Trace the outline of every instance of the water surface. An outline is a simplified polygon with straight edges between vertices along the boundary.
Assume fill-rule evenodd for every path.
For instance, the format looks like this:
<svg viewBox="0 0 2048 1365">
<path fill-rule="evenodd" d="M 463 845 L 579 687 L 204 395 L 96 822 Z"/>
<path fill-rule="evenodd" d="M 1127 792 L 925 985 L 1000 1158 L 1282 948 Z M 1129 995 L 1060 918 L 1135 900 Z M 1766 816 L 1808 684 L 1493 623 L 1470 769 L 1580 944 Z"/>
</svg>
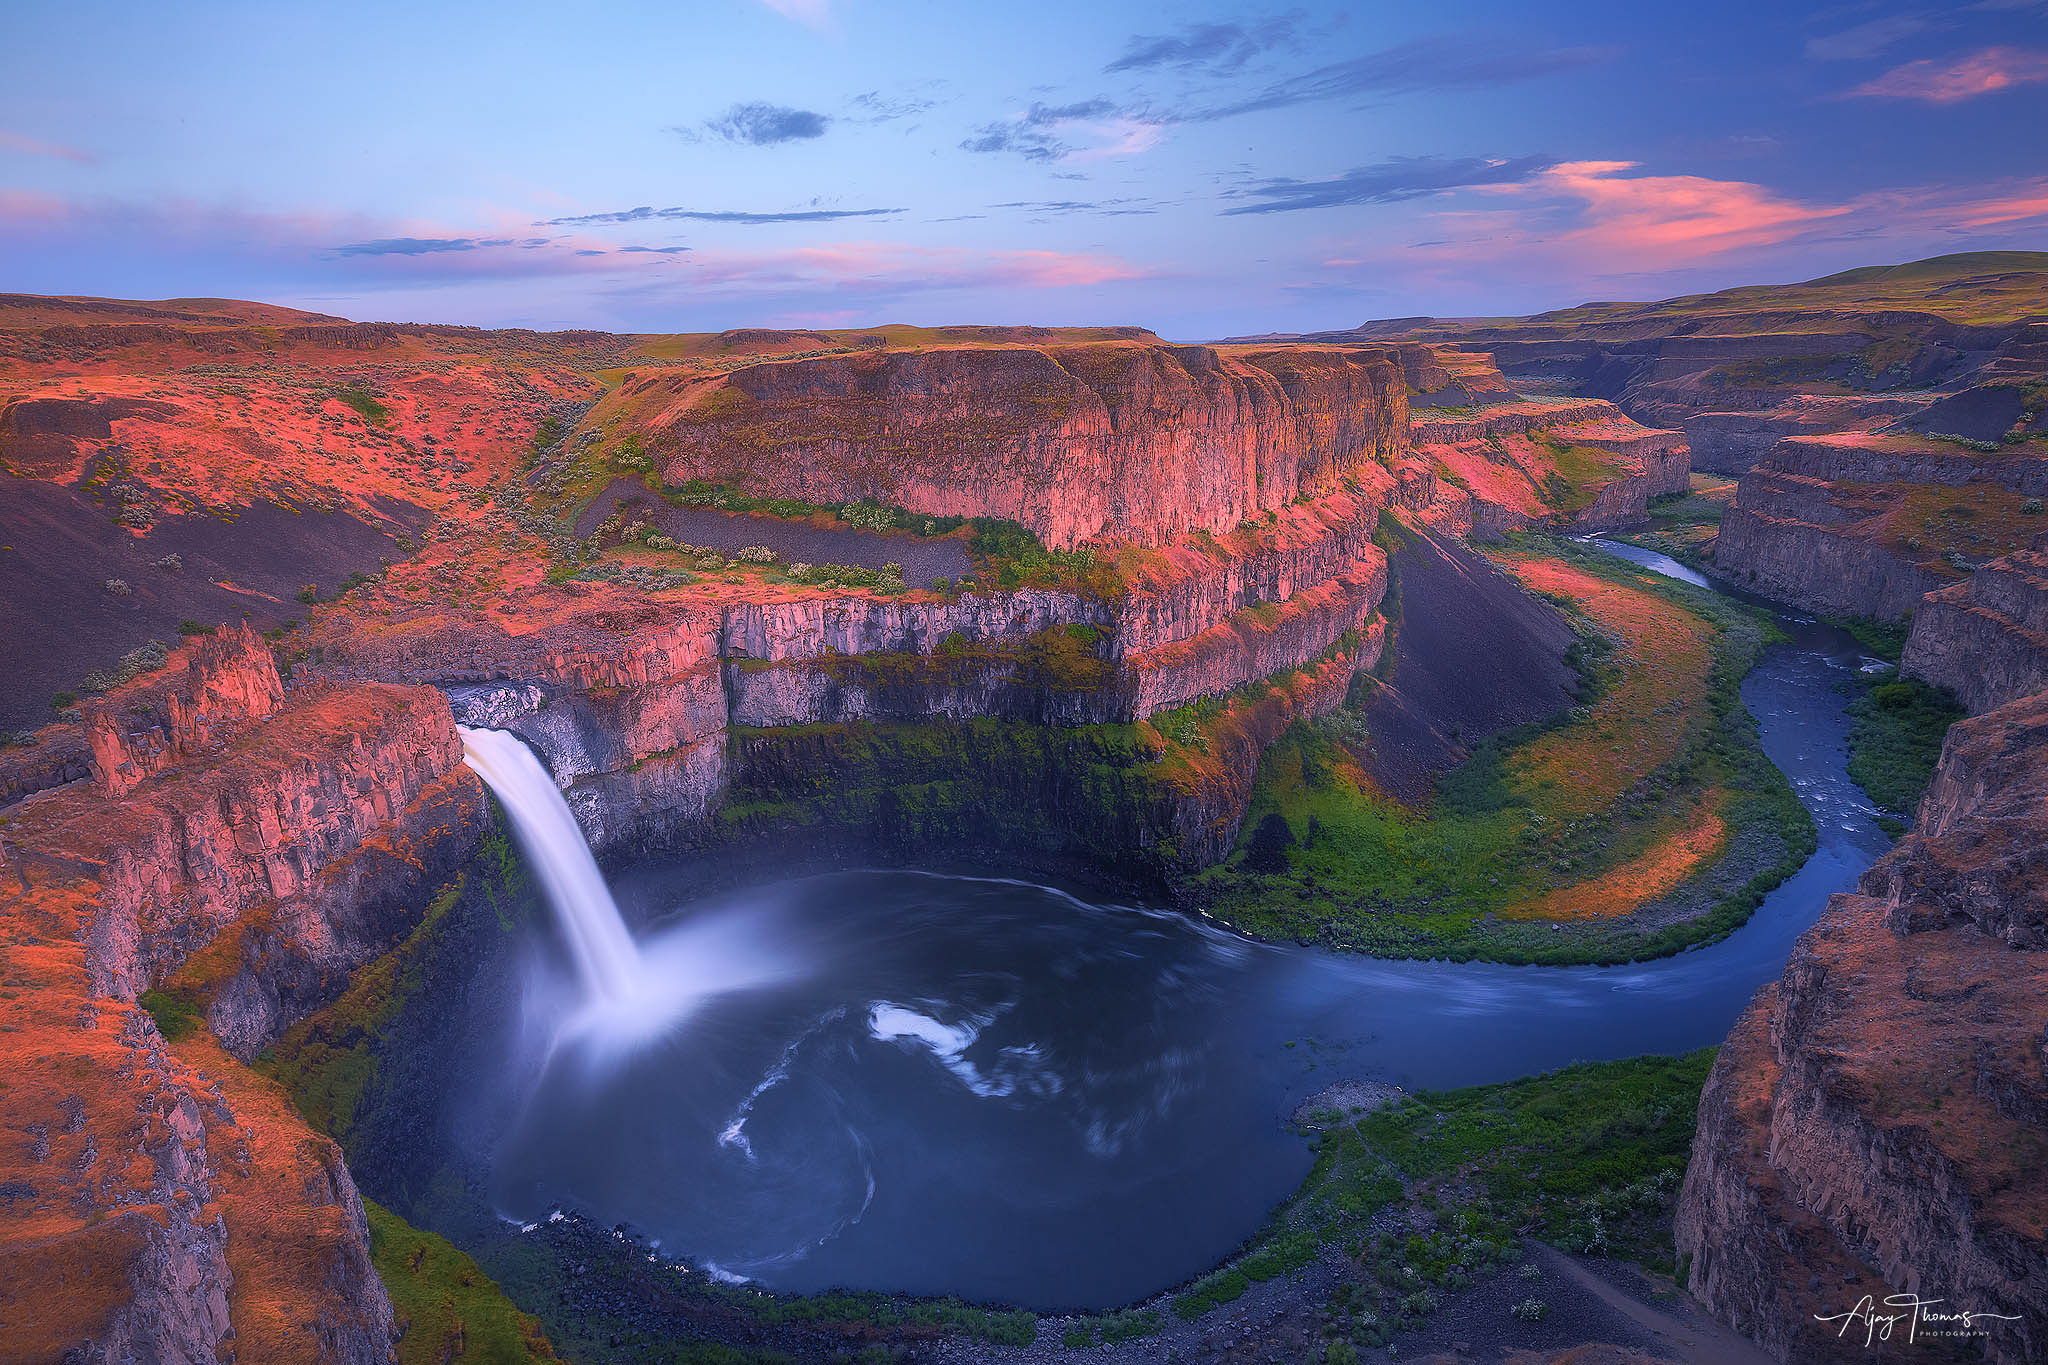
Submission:
<svg viewBox="0 0 2048 1365">
<path fill-rule="evenodd" d="M 450 1110 L 506 1217 L 532 1222 L 561 1207 L 632 1226 L 671 1254 L 779 1289 L 882 1288 L 1060 1309 L 1128 1303 L 1201 1272 L 1230 1254 L 1298 1183 L 1311 1159 L 1286 1117 L 1299 1101 L 1339 1078 L 1375 1077 L 1413 1088 L 1487 1083 L 1581 1062 L 1718 1043 L 1757 987 L 1777 976 L 1797 934 L 1888 845 L 1844 769 L 1847 724 L 1836 683 L 1866 663 L 1853 639 L 1796 617 L 1742 686 L 1766 748 L 1816 818 L 1820 844 L 1813 858 L 1725 942 L 1651 963 L 1603 969 L 1372 960 L 1250 942 L 1188 917 L 1090 903 L 1031 883 L 889 871 L 844 872 L 699 899 L 679 871 L 647 865 L 619 878 L 619 901 L 642 920 L 649 957 L 688 979 L 692 1008 L 658 1040 L 617 1047 L 556 1029 L 563 986 L 540 943 L 505 983 L 526 1001 L 524 1026 L 473 1065 L 477 1081 Z M 1698 577 L 1648 552 L 1605 546 L 1677 577 Z"/>
</svg>

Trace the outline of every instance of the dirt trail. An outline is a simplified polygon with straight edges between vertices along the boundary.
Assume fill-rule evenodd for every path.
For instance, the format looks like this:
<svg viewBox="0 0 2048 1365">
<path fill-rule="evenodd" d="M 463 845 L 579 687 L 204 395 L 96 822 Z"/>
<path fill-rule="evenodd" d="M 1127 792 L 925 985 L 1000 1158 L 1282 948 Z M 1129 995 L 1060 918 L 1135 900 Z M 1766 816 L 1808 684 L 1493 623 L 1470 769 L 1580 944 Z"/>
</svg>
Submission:
<svg viewBox="0 0 2048 1365">
<path fill-rule="evenodd" d="M 1547 1272 L 1561 1274 L 1643 1328 L 1687 1365 L 1775 1365 L 1773 1358 L 1757 1346 L 1702 1314 L 1690 1322 L 1645 1304 L 1611 1284 L 1575 1258 L 1546 1247 L 1538 1253 Z"/>
</svg>

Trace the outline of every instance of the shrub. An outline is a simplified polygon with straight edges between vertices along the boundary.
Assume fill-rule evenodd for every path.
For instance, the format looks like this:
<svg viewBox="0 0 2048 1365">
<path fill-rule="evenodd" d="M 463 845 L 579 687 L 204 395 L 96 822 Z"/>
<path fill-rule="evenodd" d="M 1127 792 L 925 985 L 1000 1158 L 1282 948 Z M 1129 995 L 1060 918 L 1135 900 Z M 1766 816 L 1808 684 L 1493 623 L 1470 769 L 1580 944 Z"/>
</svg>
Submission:
<svg viewBox="0 0 2048 1365">
<path fill-rule="evenodd" d="M 1971 450 L 1986 453 L 1997 453 L 2000 449 L 2000 443 L 1996 441 L 1988 441 L 1971 438 L 1956 433 L 1928 432 L 1929 439 L 1951 443 Z"/>
<path fill-rule="evenodd" d="M 67 690 L 60 690 L 52 694 L 50 706 L 53 711 L 62 712 L 76 705 L 78 698 L 76 694 Z"/>
<path fill-rule="evenodd" d="M 843 505 L 838 512 L 838 517 L 856 529 L 871 531 L 886 531 L 894 528 L 897 523 L 897 514 L 892 510 L 869 500 Z"/>
<path fill-rule="evenodd" d="M 318 584 L 306 584 L 299 589 L 296 596 L 300 602 L 309 605 L 319 603 L 321 596 Z"/>
<path fill-rule="evenodd" d="M 177 573 L 182 572 L 183 568 L 182 560 L 179 554 L 173 553 L 155 561 L 152 567 L 162 572 L 171 573 Z"/>
<path fill-rule="evenodd" d="M 759 545 L 751 545 L 741 549 L 737 557 L 740 562 L 751 564 L 765 565 L 775 562 L 778 557 L 774 551 L 768 547 Z"/>
<path fill-rule="evenodd" d="M 215 633 L 215 627 L 188 618 L 180 621 L 177 628 L 178 633 L 182 636 L 200 636 L 211 635 Z"/>
<path fill-rule="evenodd" d="M 2029 497 L 2023 501 L 2019 509 L 2022 514 L 2029 515 L 2041 515 L 2044 509 L 2043 499 L 2039 497 Z"/>
<path fill-rule="evenodd" d="M 1510 1311 L 1513 1316 L 1520 1320 L 1530 1322 L 1540 1321 L 1549 1311 L 1548 1305 L 1532 1297 L 1524 1300 L 1514 1306 Z"/>
<path fill-rule="evenodd" d="M 125 580 L 117 579 L 109 579 L 104 582 L 103 587 L 106 592 L 117 597 L 125 597 L 132 594 L 132 588 Z"/>
</svg>

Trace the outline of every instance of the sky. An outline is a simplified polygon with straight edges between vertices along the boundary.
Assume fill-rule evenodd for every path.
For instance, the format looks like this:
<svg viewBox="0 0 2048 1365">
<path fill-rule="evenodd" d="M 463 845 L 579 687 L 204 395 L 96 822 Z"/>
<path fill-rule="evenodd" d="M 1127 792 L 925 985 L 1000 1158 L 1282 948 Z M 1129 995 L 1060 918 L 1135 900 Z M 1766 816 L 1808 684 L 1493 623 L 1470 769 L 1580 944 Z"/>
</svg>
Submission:
<svg viewBox="0 0 2048 1365">
<path fill-rule="evenodd" d="M 1515 315 L 1599 299 L 1651 299 L 1965 250 L 2048 246 L 2048 0 L 1934 4 L 1443 1 L 1292 6 L 880 0 L 612 0 L 603 6 L 435 3 L 325 5 L 10 0 L 0 17 L 0 291 L 136 298 L 248 297 L 360 319 L 655 332 L 918 323 L 1137 324 L 1181 340 L 1352 326 L 1370 317 Z"/>
</svg>

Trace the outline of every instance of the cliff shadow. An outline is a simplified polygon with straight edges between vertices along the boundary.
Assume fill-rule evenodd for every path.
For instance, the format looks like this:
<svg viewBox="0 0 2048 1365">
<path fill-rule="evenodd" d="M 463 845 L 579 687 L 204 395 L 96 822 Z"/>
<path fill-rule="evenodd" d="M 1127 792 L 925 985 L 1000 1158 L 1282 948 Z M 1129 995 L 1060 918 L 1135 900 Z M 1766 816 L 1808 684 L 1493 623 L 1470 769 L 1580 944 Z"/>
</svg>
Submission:
<svg viewBox="0 0 2048 1365">
<path fill-rule="evenodd" d="M 1393 623 L 1385 662 L 1361 703 L 1372 738 L 1370 754 L 1361 755 L 1374 782 L 1402 803 L 1426 802 L 1438 778 L 1462 761 L 1475 743 L 1503 730 L 1552 718 L 1576 704 L 1579 675 L 1566 656 L 1577 635 L 1564 615 L 1459 541 L 1404 528 L 1391 552 Z"/>
</svg>

